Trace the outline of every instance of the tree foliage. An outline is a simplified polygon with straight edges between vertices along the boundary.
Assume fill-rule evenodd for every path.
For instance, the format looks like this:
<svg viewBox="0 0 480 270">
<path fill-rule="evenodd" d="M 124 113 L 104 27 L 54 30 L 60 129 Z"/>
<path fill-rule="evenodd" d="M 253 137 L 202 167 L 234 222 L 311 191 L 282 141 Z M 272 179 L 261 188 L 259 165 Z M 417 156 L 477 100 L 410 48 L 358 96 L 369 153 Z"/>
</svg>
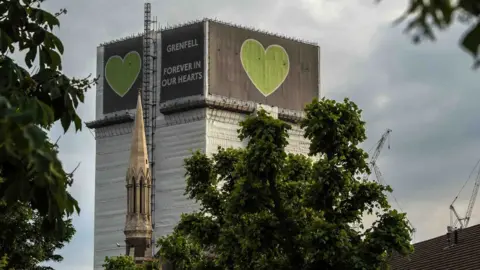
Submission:
<svg viewBox="0 0 480 270">
<path fill-rule="evenodd" d="M 305 109 L 306 117 L 300 124 L 310 142 L 310 157 L 286 153 L 285 148 L 288 143 L 289 124 L 273 118 L 263 110 L 241 122 L 238 138 L 249 141 L 245 149 L 219 148 L 218 152 L 210 157 L 198 151 L 185 160 L 186 176 L 186 194 L 200 203 L 201 210 L 183 216 L 171 235 L 158 240 L 159 256 L 172 262 L 176 269 L 334 269 L 377 269 L 384 264 L 389 254 L 395 251 L 405 255 L 412 251 L 411 240 L 411 230 L 404 214 L 391 209 L 386 196 L 390 188 L 377 183 L 363 181 L 358 175 L 368 172 L 367 155 L 358 145 L 366 139 L 364 123 L 361 119 L 361 112 L 355 104 L 347 99 L 343 102 L 324 99 L 314 101 Z M 369 227 L 353 226 L 362 222 L 363 213 L 374 213 L 378 219 Z"/>
<path fill-rule="evenodd" d="M 72 226 L 69 216 L 80 210 L 77 202 L 67 190 L 72 183 L 73 175 L 65 171 L 58 157 L 58 149 L 49 139 L 47 133 L 54 124 L 60 122 L 66 132 L 72 124 L 77 132 L 82 128 L 82 122 L 75 109 L 84 101 L 85 91 L 96 81 L 89 78 L 79 79 L 71 78 L 63 74 L 61 56 L 65 51 L 61 41 L 53 32 L 55 28 L 60 26 L 59 16 L 67 11 L 65 9 L 53 14 L 42 9 L 39 5 L 45 0 L 5 0 L 0 2 L 0 89 L 0 203 L 0 258 L 4 258 L 2 267 L 20 269 L 42 269 L 36 266 L 45 260 L 60 261 L 62 257 L 54 253 L 55 249 L 60 248 L 70 240 L 75 231 Z M 24 60 L 18 63 L 13 60 L 12 55 L 20 52 L 26 53 Z"/>
<path fill-rule="evenodd" d="M 70 241 L 75 232 L 70 219 L 65 220 L 61 230 L 43 228 L 45 217 L 40 216 L 36 210 L 33 210 L 24 203 L 17 203 L 13 205 L 7 205 L 3 202 L 0 206 L 0 254 L 4 254 L 4 256 L 9 259 L 4 264 L 5 269 L 23 269 L 42 270 L 52 269 L 51 267 L 39 266 L 37 265 L 45 261 L 59 262 L 63 260 L 63 257 L 55 253 L 56 249 L 61 249 L 64 245 Z"/>
<path fill-rule="evenodd" d="M 76 111 L 77 106 L 84 101 L 84 93 L 94 81 L 88 78 L 82 79 L 70 78 L 62 73 L 61 56 L 64 50 L 61 40 L 53 34 L 54 28 L 60 25 L 58 17 L 65 9 L 54 15 L 40 8 L 40 4 L 44 0 L 6 0 L 0 2 L 0 78 L 0 180 L 0 198 L 8 205 L 14 205 L 19 201 L 36 211 L 40 217 L 44 217 L 45 228 L 61 229 L 65 224 L 64 217 L 79 211 L 78 203 L 66 189 L 71 183 L 71 177 L 64 171 L 56 150 L 52 148 L 46 132 L 55 122 L 60 122 L 66 132 L 73 122 L 75 130 L 81 130 L 82 122 Z M 17 63 L 9 56 L 19 52 L 26 52 L 25 63 Z"/>
<path fill-rule="evenodd" d="M 105 270 L 138 270 L 142 269 L 141 267 L 137 267 L 132 257 L 130 256 L 117 256 L 113 257 L 106 257 L 103 266 Z"/>
<path fill-rule="evenodd" d="M 148 261 L 141 265 L 136 265 L 133 259 L 133 257 L 124 255 L 122 256 L 110 257 L 106 257 L 105 260 L 104 264 L 102 266 L 106 270 L 159 270 L 159 264 L 157 260 Z"/>
<path fill-rule="evenodd" d="M 8 264 L 8 258 L 6 254 L 4 254 L 0 259 L 0 270 L 5 270 L 9 268 L 6 268 Z"/>
<path fill-rule="evenodd" d="M 479 47 L 480 43 L 480 0 L 432 0 L 428 1 L 422 0 L 409 0 L 409 4 L 405 12 L 396 22 L 400 22 L 407 21 L 406 32 L 412 34 L 413 43 L 419 43 L 425 40 L 435 41 L 437 32 L 449 29 L 456 21 L 468 27 L 460 41 L 460 46 L 474 58 L 474 67 L 478 68 L 480 65 Z M 383 0 L 375 0 L 379 2 Z"/>
</svg>

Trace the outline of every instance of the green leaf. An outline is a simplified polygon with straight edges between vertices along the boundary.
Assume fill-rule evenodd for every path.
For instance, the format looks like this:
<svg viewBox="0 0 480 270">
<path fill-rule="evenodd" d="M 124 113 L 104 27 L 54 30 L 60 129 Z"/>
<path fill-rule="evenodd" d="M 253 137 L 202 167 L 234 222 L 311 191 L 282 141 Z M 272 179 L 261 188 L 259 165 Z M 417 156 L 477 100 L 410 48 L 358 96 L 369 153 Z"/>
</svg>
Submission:
<svg viewBox="0 0 480 270">
<path fill-rule="evenodd" d="M 44 131 L 43 131 L 38 127 L 34 125 L 29 125 L 24 128 L 24 135 L 29 141 L 29 142 L 31 149 L 41 149 L 44 144 L 47 137 Z"/>
<path fill-rule="evenodd" d="M 39 51 L 39 64 L 40 72 L 45 70 L 45 69 L 48 65 L 48 56 L 43 48 L 42 47 Z"/>
<path fill-rule="evenodd" d="M 79 104 L 78 100 L 77 95 L 74 94 L 76 93 L 72 93 L 71 99 L 73 103 L 75 109 L 76 108 L 77 108 Z"/>
<path fill-rule="evenodd" d="M 40 28 L 33 34 L 32 41 L 34 46 L 38 46 L 42 44 L 45 40 L 46 35 L 46 31 Z"/>
<path fill-rule="evenodd" d="M 76 131 L 80 131 L 82 128 L 82 122 L 79 116 L 77 115 L 75 115 L 74 118 L 74 122 Z"/>
<path fill-rule="evenodd" d="M 80 101 L 80 102 L 84 103 L 84 94 L 83 93 L 79 93 L 77 96 Z"/>
<path fill-rule="evenodd" d="M 60 70 L 62 69 L 61 64 L 61 56 L 54 50 L 48 49 L 50 50 L 48 50 L 51 61 L 51 65 L 52 69 L 54 69 L 58 68 Z"/>
<path fill-rule="evenodd" d="M 37 47 L 31 47 L 27 53 L 25 58 L 25 62 L 28 68 L 31 68 L 36 57 L 37 53 Z"/>
<path fill-rule="evenodd" d="M 45 23 L 44 15 L 45 17 L 45 12 L 43 10 L 35 8 L 32 8 L 32 14 L 34 17 L 34 19 L 38 24 L 43 25 L 44 21 Z"/>
<path fill-rule="evenodd" d="M 64 51 L 64 49 L 63 44 L 59 38 L 52 34 L 50 37 L 55 47 L 58 49 L 59 53 L 63 55 Z"/>
<path fill-rule="evenodd" d="M 11 38 L 4 30 L 0 28 L 0 52 L 3 54 L 5 54 L 12 44 L 12 42 L 13 42 Z"/>
<path fill-rule="evenodd" d="M 50 107 L 43 102 L 38 100 L 37 101 L 37 102 L 39 106 L 42 111 L 44 117 L 43 118 L 44 122 L 48 124 L 53 122 L 54 120 L 54 113 L 51 107 Z"/>
<path fill-rule="evenodd" d="M 66 132 L 67 132 L 70 126 L 71 122 L 70 116 L 67 114 L 63 114 L 63 116 L 61 118 L 61 123 L 65 133 Z"/>
<path fill-rule="evenodd" d="M 45 22 L 49 25 L 50 29 L 51 30 L 52 30 L 54 26 L 60 26 L 60 23 L 57 17 L 50 13 L 45 11 L 43 11 L 43 18 Z"/>
<path fill-rule="evenodd" d="M 52 64 L 53 62 L 52 58 L 51 60 L 50 50 L 45 46 L 41 46 L 40 53 L 41 56 L 44 56 L 40 58 L 40 61 L 44 60 L 42 61 L 44 62 L 40 64 L 46 65 L 45 66 L 45 67 L 50 68 L 51 66 L 54 70 L 55 69 L 55 65 Z"/>
<path fill-rule="evenodd" d="M 480 23 L 477 23 L 477 24 L 470 28 L 467 32 L 462 39 L 461 44 L 464 49 L 474 57 L 476 58 L 478 55 L 480 40 Z"/>
<path fill-rule="evenodd" d="M 15 113 L 10 115 L 10 120 L 20 125 L 26 125 L 31 122 L 34 121 L 34 114 L 32 110 L 26 110 L 24 111 L 19 111 Z"/>
</svg>

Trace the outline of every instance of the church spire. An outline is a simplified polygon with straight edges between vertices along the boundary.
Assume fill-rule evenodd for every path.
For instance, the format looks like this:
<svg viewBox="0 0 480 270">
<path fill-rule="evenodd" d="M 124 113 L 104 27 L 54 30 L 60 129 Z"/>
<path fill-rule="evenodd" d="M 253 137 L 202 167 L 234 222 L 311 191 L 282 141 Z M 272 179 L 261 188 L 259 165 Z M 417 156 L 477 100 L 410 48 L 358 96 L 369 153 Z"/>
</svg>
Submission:
<svg viewBox="0 0 480 270">
<path fill-rule="evenodd" d="M 151 245 L 152 235 L 151 206 L 151 190 L 152 184 L 150 168 L 149 167 L 148 156 L 141 98 L 141 92 L 139 92 L 134 126 L 132 132 L 132 139 L 130 157 L 126 177 L 127 201 L 127 210 L 124 233 L 126 237 L 126 255 L 133 256 L 137 263 L 141 263 L 146 260 L 151 260 L 152 256 L 152 249 Z"/>
<path fill-rule="evenodd" d="M 129 163 L 130 169 L 134 167 L 138 169 L 145 169 L 149 168 L 148 155 L 146 139 L 145 130 L 144 118 L 142 106 L 141 91 L 139 91 L 137 102 L 136 114 L 135 119 L 135 124 L 133 130 L 133 135 L 131 147 L 130 158 L 130 165 Z"/>
</svg>

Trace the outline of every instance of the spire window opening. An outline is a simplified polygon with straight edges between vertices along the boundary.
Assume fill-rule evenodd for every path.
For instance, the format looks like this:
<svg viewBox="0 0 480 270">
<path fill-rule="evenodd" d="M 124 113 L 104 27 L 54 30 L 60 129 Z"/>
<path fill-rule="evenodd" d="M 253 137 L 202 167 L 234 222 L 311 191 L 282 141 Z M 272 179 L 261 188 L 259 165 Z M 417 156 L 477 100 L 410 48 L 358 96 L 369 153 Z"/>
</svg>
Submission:
<svg viewBox="0 0 480 270">
<path fill-rule="evenodd" d="M 136 183 L 134 183 L 133 186 L 133 212 L 136 213 L 137 211 L 137 202 L 136 204 L 137 199 L 137 195 L 136 188 L 137 190 Z"/>
<path fill-rule="evenodd" d="M 128 190 L 127 195 L 128 208 L 128 212 L 133 213 L 135 212 L 135 177 L 132 176 L 129 180 Z"/>
<path fill-rule="evenodd" d="M 127 213 L 130 213 L 131 212 L 130 205 L 131 205 L 130 198 L 130 186 L 128 183 L 127 188 Z"/>
<path fill-rule="evenodd" d="M 145 195 L 144 192 L 144 187 L 143 178 L 140 183 L 140 213 L 143 214 L 144 214 L 145 211 L 144 206 L 144 198 L 145 200 L 144 195 Z"/>
</svg>

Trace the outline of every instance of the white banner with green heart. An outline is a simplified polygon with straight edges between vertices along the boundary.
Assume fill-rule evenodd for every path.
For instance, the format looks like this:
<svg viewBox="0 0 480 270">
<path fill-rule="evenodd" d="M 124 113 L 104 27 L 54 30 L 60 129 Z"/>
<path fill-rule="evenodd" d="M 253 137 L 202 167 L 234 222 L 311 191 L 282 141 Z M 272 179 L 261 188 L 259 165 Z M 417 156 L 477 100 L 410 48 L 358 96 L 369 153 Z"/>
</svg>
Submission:
<svg viewBox="0 0 480 270">
<path fill-rule="evenodd" d="M 285 80 L 289 72 L 290 66 L 289 57 L 286 51 L 282 46 L 274 44 L 269 46 L 265 49 L 263 45 L 258 41 L 254 39 L 247 39 L 242 43 L 240 56 L 242 65 L 249 78 L 257 89 L 266 97 L 274 93 L 282 84 Z"/>
<path fill-rule="evenodd" d="M 140 73 L 141 69 L 142 61 L 139 53 L 135 51 L 131 51 L 124 56 L 124 58 L 118 55 L 112 56 L 107 60 L 105 67 L 105 77 L 107 82 L 111 88 L 115 93 L 121 97 L 125 96 L 130 90 L 136 81 Z"/>
</svg>

